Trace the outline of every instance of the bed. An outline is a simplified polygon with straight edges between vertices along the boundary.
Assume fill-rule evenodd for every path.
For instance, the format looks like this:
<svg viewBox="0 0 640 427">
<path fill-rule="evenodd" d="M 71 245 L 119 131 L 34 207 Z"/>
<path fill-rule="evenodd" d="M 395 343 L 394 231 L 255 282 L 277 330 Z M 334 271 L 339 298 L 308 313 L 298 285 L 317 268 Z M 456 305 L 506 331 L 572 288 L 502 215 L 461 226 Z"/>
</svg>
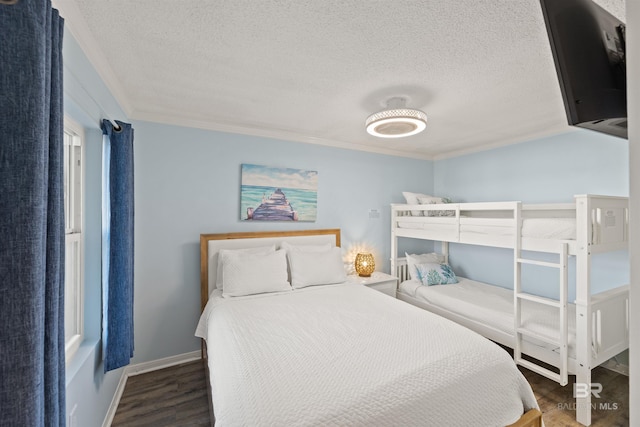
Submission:
<svg viewBox="0 0 640 427">
<path fill-rule="evenodd" d="M 202 313 L 196 333 L 203 341 L 203 351 L 209 379 L 213 411 L 217 426 L 300 425 L 368 426 L 373 425 L 540 426 L 541 417 L 533 392 L 507 352 L 488 340 L 453 322 L 352 282 L 310 285 L 294 289 L 230 297 L 227 293 L 227 272 L 235 270 L 218 259 L 221 250 L 287 245 L 288 277 L 294 287 L 301 275 L 299 263 L 291 252 L 329 244 L 334 249 L 340 245 L 340 230 L 313 230 L 288 232 L 201 234 L 201 271 Z M 324 251 L 312 255 L 323 270 L 313 275 L 325 274 Z M 224 271 L 223 290 L 218 287 L 220 267 Z"/>
<path fill-rule="evenodd" d="M 496 342 L 513 348 L 516 363 L 554 380 L 563 385 L 568 384 L 568 375 L 577 375 L 576 383 L 591 384 L 591 369 L 628 348 L 628 284 L 612 283 L 608 290 L 592 295 L 591 282 L 591 256 L 599 253 L 626 250 L 628 246 L 628 199 L 624 197 L 589 195 L 576 195 L 573 203 L 525 204 L 519 202 L 449 203 L 401 204 L 391 204 L 391 269 L 400 279 L 397 298 L 459 323 Z M 508 290 L 466 279 L 448 288 L 423 286 L 412 278 L 405 258 L 398 253 L 398 238 L 422 239 L 441 242 L 442 263 L 448 263 L 450 243 L 469 244 L 511 249 L 513 253 L 514 286 Z M 522 288 L 523 264 L 557 269 L 559 276 L 559 300 L 554 300 L 525 292 Z M 576 419 L 585 426 L 591 423 L 591 394 L 576 398 Z M 568 301 L 568 257 L 576 257 L 576 302 Z M 552 254 L 558 261 L 542 261 L 531 255 L 535 253 Z"/>
</svg>

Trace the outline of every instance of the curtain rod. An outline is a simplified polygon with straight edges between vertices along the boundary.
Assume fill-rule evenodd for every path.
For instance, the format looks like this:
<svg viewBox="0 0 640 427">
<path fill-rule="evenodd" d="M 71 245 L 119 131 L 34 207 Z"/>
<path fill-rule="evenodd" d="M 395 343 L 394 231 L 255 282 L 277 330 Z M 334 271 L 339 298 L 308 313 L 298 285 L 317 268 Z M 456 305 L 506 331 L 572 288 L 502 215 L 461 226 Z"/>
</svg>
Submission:
<svg viewBox="0 0 640 427">
<path fill-rule="evenodd" d="M 121 130 L 121 126 L 113 119 L 109 117 L 106 117 L 106 121 L 107 119 L 112 125 L 115 131 L 119 131 Z"/>
<path fill-rule="evenodd" d="M 17 4 L 18 0 L 0 0 L 0 3 L 3 4 L 8 5 L 12 5 Z"/>
</svg>

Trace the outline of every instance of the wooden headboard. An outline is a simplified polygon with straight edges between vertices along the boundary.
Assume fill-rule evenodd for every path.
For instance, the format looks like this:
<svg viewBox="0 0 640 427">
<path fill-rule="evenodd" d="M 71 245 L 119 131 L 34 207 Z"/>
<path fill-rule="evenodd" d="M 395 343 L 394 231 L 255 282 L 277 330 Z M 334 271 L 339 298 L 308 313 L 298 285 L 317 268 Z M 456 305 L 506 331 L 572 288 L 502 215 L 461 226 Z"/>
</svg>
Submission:
<svg viewBox="0 0 640 427">
<path fill-rule="evenodd" d="M 200 234 L 201 272 L 201 312 L 204 308 L 211 292 L 215 287 L 215 281 L 217 265 L 217 254 L 220 249 L 237 249 L 275 244 L 279 246 L 284 241 L 294 244 L 318 244 L 328 242 L 340 247 L 340 229 L 319 229 L 317 230 L 283 231 L 245 232 L 214 234 Z"/>
</svg>

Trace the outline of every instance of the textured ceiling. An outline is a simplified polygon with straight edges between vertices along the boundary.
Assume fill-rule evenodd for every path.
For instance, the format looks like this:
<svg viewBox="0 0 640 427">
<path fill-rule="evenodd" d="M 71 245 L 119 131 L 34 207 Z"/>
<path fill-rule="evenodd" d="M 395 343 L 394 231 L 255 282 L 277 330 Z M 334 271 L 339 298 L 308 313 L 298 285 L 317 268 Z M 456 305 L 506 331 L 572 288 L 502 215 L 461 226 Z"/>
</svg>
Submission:
<svg viewBox="0 0 640 427">
<path fill-rule="evenodd" d="M 539 0 L 194 0 L 60 0 L 55 2 L 71 31 L 130 118 L 424 158 L 437 158 L 513 143 L 568 130 Z M 384 108 L 387 98 L 405 96 L 408 107 L 424 110 L 429 118 L 427 130 L 415 136 L 393 140 L 370 137 L 363 127 L 367 116 Z M 624 0 L 604 0 L 597 2 L 624 21 Z"/>
</svg>

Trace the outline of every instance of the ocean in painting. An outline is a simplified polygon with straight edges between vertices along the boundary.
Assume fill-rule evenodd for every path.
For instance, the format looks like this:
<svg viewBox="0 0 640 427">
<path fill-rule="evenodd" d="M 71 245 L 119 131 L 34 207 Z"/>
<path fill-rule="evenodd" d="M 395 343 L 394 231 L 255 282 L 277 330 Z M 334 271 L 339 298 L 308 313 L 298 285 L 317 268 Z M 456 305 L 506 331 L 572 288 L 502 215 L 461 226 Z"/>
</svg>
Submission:
<svg viewBox="0 0 640 427">
<path fill-rule="evenodd" d="M 298 217 L 298 221 L 315 221 L 317 216 L 317 191 L 300 189 L 279 187 L 286 197 L 292 207 L 297 213 Z M 268 186 L 241 185 L 241 220 L 247 220 L 247 210 L 250 208 L 256 209 L 263 203 L 263 199 L 267 199 L 275 192 L 277 188 Z"/>
</svg>

